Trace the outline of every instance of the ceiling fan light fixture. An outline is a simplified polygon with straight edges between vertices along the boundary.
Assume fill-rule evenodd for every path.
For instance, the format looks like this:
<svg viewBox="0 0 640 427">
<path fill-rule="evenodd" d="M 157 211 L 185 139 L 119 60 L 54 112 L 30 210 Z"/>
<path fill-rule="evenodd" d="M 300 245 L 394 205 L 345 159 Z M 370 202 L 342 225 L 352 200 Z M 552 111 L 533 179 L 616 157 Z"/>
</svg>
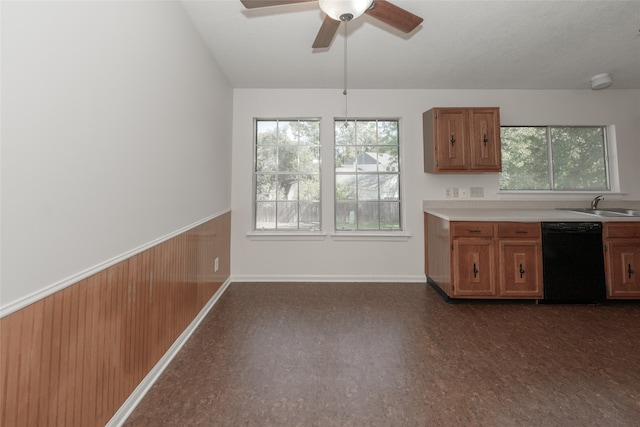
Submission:
<svg viewBox="0 0 640 427">
<path fill-rule="evenodd" d="M 594 90 L 598 90 L 605 89 L 611 86 L 612 82 L 611 75 L 608 73 L 602 73 L 604 74 L 599 74 L 591 78 L 591 88 Z"/>
<path fill-rule="evenodd" d="M 334 20 L 343 21 L 348 21 L 357 18 L 366 12 L 374 1 L 372 0 L 319 0 L 319 6 L 322 11 Z"/>
</svg>

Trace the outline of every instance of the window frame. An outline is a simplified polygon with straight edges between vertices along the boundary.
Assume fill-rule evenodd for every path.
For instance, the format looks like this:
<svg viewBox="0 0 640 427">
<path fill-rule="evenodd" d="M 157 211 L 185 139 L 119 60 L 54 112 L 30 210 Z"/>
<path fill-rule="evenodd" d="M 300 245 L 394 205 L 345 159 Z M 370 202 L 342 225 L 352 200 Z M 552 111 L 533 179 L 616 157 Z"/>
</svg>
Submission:
<svg viewBox="0 0 640 427">
<path fill-rule="evenodd" d="M 333 119 L 333 144 L 332 149 L 333 171 L 333 207 L 334 235 L 337 239 L 341 236 L 348 238 L 356 236 L 381 236 L 398 237 L 405 236 L 405 228 L 403 198 L 403 168 L 401 143 L 402 139 L 401 123 L 401 119 L 397 117 L 388 118 L 380 117 L 371 118 L 369 117 L 337 117 Z M 337 170 L 336 155 L 338 146 L 336 129 L 338 125 L 342 126 L 345 121 L 354 123 L 363 122 L 395 122 L 397 130 L 396 135 L 396 144 L 391 145 L 387 144 L 376 144 L 371 146 L 378 147 L 389 146 L 397 148 L 397 171 L 385 171 L 369 172 L 366 174 L 385 175 L 393 175 L 397 176 L 398 181 L 397 185 L 398 197 L 392 201 L 398 203 L 398 228 L 380 228 L 380 222 L 378 228 L 339 228 L 337 218 L 339 204 L 337 190 L 338 175 L 355 174 L 353 172 L 346 172 L 339 173 Z M 384 200 L 379 198 L 380 193 L 375 201 L 379 206 Z M 355 204 L 359 204 L 359 199 L 356 192 Z M 353 147 L 365 147 L 365 145 L 354 144 Z M 378 209 L 378 219 L 381 217 Z"/>
<path fill-rule="evenodd" d="M 323 227 L 322 218 L 322 121 L 320 117 L 255 117 L 253 120 L 253 148 L 252 153 L 253 159 L 252 182 L 252 234 L 292 236 L 320 233 Z M 259 122 L 316 122 L 318 129 L 318 137 L 317 141 L 318 155 L 317 159 L 318 165 L 317 173 L 312 173 L 298 170 L 294 172 L 288 171 L 274 171 L 273 174 L 278 175 L 282 174 L 307 175 L 312 174 L 318 176 L 318 226 L 306 228 L 278 228 L 278 224 L 277 209 L 275 215 L 275 228 L 268 228 L 258 227 L 257 221 L 258 217 L 258 204 L 257 183 L 259 174 L 258 167 L 258 132 Z M 300 224 L 300 213 L 298 209 L 296 214 L 297 218 L 297 223 Z M 275 144 L 274 147 L 285 146 L 282 144 Z M 295 202 L 300 203 L 299 198 Z M 277 196 L 274 202 L 277 203 Z M 294 145 L 299 147 L 302 145 Z"/>
<path fill-rule="evenodd" d="M 611 165 L 612 159 L 610 154 L 611 150 L 610 146 L 611 142 L 610 135 L 612 132 L 609 126 L 605 125 L 502 125 L 499 129 L 508 128 L 541 128 L 545 129 L 545 135 L 546 143 L 548 183 L 549 187 L 545 189 L 516 189 L 502 188 L 500 185 L 500 175 L 498 178 L 498 190 L 502 193 L 526 193 L 530 194 L 541 193 L 552 194 L 583 193 L 609 193 L 613 192 L 616 185 L 612 173 L 615 168 Z M 580 189 L 575 188 L 559 189 L 554 188 L 556 183 L 554 169 L 553 157 L 552 130 L 555 128 L 568 128 L 579 129 L 583 128 L 598 129 L 602 130 L 603 137 L 602 150 L 603 148 L 604 176 L 606 189 L 594 189 L 592 188 Z M 508 156 L 502 155 L 503 161 Z M 500 174 L 504 174 L 504 169 Z"/>
</svg>

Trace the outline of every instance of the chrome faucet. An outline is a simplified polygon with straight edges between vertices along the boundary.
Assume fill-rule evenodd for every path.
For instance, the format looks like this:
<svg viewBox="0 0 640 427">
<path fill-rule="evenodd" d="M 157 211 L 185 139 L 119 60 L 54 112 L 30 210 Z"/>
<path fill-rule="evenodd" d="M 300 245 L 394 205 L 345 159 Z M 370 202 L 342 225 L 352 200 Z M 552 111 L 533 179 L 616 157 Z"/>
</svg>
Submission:
<svg viewBox="0 0 640 427">
<path fill-rule="evenodd" d="M 591 202 L 591 209 L 597 209 L 598 203 L 605 198 L 601 195 L 597 195 Z"/>
</svg>

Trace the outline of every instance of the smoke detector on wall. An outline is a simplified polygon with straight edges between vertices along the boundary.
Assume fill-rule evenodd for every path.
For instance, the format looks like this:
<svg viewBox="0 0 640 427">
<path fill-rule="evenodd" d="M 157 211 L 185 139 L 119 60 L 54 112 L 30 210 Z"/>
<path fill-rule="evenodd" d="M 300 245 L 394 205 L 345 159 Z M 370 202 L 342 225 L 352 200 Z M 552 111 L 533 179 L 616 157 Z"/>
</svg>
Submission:
<svg viewBox="0 0 640 427">
<path fill-rule="evenodd" d="M 608 73 L 602 73 L 604 74 L 599 74 L 591 78 L 591 88 L 594 90 L 598 90 L 605 89 L 611 86 L 612 82 L 611 75 Z"/>
</svg>

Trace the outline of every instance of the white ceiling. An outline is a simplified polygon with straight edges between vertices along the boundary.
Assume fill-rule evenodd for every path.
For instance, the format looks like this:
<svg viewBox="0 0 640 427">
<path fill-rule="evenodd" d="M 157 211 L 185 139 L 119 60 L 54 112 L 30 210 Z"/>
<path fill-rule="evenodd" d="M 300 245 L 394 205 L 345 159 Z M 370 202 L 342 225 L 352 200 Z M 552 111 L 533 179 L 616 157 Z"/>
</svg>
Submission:
<svg viewBox="0 0 640 427">
<path fill-rule="evenodd" d="M 614 82 L 611 89 L 640 89 L 640 0 L 622 1 L 555 0 L 445 1 L 391 0 L 394 4 L 424 18 L 423 23 L 411 33 L 406 35 L 366 15 L 348 23 L 348 72 L 347 87 L 362 89 L 590 89 L 590 77 L 602 73 L 611 73 Z M 342 88 L 344 84 L 344 22 L 329 49 L 315 50 L 310 48 L 324 17 L 316 2 L 248 10 L 237 0 L 183 1 L 183 5 L 231 83 L 235 88 Z"/>
</svg>

